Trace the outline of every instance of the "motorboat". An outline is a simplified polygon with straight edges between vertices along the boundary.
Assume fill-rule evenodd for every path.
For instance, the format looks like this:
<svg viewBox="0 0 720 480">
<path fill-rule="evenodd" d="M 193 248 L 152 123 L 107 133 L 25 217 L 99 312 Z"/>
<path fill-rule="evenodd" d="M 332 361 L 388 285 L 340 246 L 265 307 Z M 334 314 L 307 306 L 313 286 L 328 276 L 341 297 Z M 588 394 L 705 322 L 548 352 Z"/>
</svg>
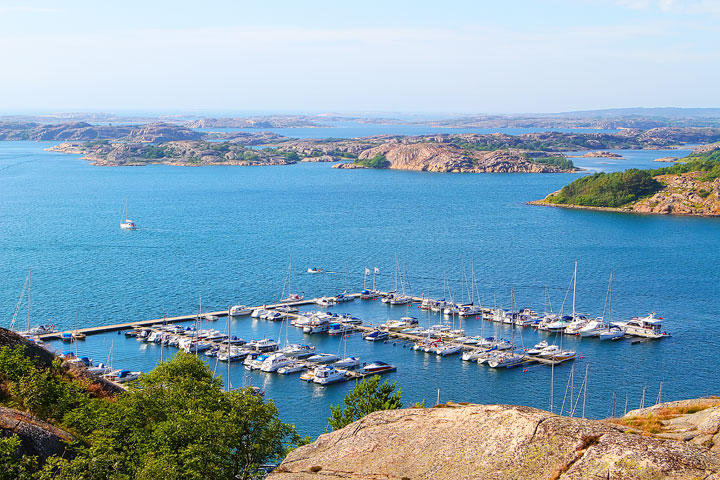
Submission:
<svg viewBox="0 0 720 480">
<path fill-rule="evenodd" d="M 607 325 L 603 322 L 602 317 L 598 319 L 592 320 L 590 321 L 578 331 L 579 335 L 584 338 L 593 337 L 598 337 L 603 332 L 607 330 Z"/>
<path fill-rule="evenodd" d="M 268 354 L 261 354 L 256 356 L 248 355 L 243 362 L 243 364 L 247 370 L 259 370 L 263 364 L 266 359 L 272 355 Z"/>
<path fill-rule="evenodd" d="M 347 292 L 345 292 L 338 294 L 335 298 L 335 302 L 338 303 L 342 303 L 352 301 L 356 300 L 355 299 L 355 297 L 351 295 L 347 294 Z"/>
<path fill-rule="evenodd" d="M 139 379 L 141 372 L 135 372 L 122 369 L 118 369 L 104 375 L 104 377 L 114 382 L 119 383 L 124 383 L 132 381 Z"/>
<path fill-rule="evenodd" d="M 330 323 L 327 332 L 330 335 L 340 335 L 352 332 L 354 331 L 354 327 L 351 325 L 347 325 L 343 323 Z"/>
<path fill-rule="evenodd" d="M 320 353 L 308 357 L 306 361 L 323 364 L 335 362 L 341 359 L 337 355 L 326 353 Z"/>
<path fill-rule="evenodd" d="M 314 374 L 313 382 L 322 385 L 327 385 L 333 383 L 339 382 L 344 380 L 346 375 L 346 371 L 337 369 L 331 365 L 325 365 L 315 369 Z"/>
<path fill-rule="evenodd" d="M 111 368 L 103 363 L 98 363 L 98 365 L 96 366 L 91 366 L 87 368 L 87 372 L 97 375 L 104 375 L 109 373 L 113 370 Z"/>
<path fill-rule="evenodd" d="M 473 361 L 477 362 L 480 358 L 484 356 L 491 351 L 495 351 L 494 349 L 488 350 L 475 349 L 469 351 L 463 352 L 462 357 L 461 357 L 463 361 Z"/>
<path fill-rule="evenodd" d="M 539 355 L 543 352 L 543 350 L 549 346 L 548 342 L 544 340 L 534 345 L 534 347 L 526 352 L 527 354 L 532 356 Z"/>
<path fill-rule="evenodd" d="M 322 297 L 315 300 L 315 302 L 318 306 L 326 308 L 330 306 L 332 306 L 336 304 L 335 298 L 331 297 Z"/>
<path fill-rule="evenodd" d="M 277 307 L 274 310 L 282 313 L 289 314 L 287 313 L 295 314 L 299 312 L 299 310 L 297 306 L 287 305 L 281 305 Z"/>
<path fill-rule="evenodd" d="M 315 346 L 311 345 L 303 344 L 289 344 L 282 350 L 285 355 L 289 357 L 302 358 L 312 355 L 315 351 Z"/>
<path fill-rule="evenodd" d="M 369 290 L 365 289 L 360 293 L 360 298 L 365 300 L 374 299 L 380 296 L 380 295 L 379 291 L 375 290 Z"/>
<path fill-rule="evenodd" d="M 578 335 L 580 330 L 586 326 L 590 322 L 585 318 L 576 318 L 567 325 L 563 331 L 564 334 L 571 335 Z"/>
<path fill-rule="evenodd" d="M 482 313 L 481 307 L 476 305 L 463 305 L 458 308 L 458 315 L 462 317 L 468 317 L 477 315 Z"/>
<path fill-rule="evenodd" d="M 253 313 L 252 309 L 243 305 L 234 305 L 236 306 L 232 306 L 229 310 L 229 315 L 234 317 L 241 316 L 249 315 Z"/>
<path fill-rule="evenodd" d="M 256 350 L 260 352 L 271 352 L 275 351 L 279 349 L 278 343 L 270 339 L 265 338 L 260 340 L 254 340 L 246 345 L 250 348 Z"/>
<path fill-rule="evenodd" d="M 654 312 L 645 317 L 634 317 L 630 320 L 626 322 L 615 322 L 612 324 L 619 327 L 624 331 L 626 335 L 636 336 L 645 338 L 656 339 L 671 336 L 666 332 L 662 331 L 661 321 L 664 320 L 660 317 L 656 318 Z"/>
<path fill-rule="evenodd" d="M 435 347 L 435 353 L 441 356 L 445 356 L 461 352 L 462 348 L 462 344 L 443 344 Z"/>
<path fill-rule="evenodd" d="M 388 331 L 374 330 L 371 332 L 363 334 L 363 339 L 370 341 L 380 341 L 385 340 L 390 337 Z"/>
<path fill-rule="evenodd" d="M 367 374 L 376 374 L 394 371 L 398 368 L 394 366 L 381 361 L 376 361 L 372 363 L 365 366 L 361 369 L 361 372 Z"/>
<path fill-rule="evenodd" d="M 392 305 L 404 305 L 408 304 L 412 302 L 412 298 L 410 296 L 404 295 L 397 295 L 392 298 L 389 303 Z"/>
<path fill-rule="evenodd" d="M 64 342 L 70 342 L 74 340 L 74 339 L 71 332 L 66 332 L 61 334 L 61 340 Z"/>
<path fill-rule="evenodd" d="M 316 268 L 308 268 L 307 271 L 307 273 L 311 274 L 315 274 L 322 273 L 323 271 L 322 269 Z"/>
<path fill-rule="evenodd" d="M 354 357 L 350 356 L 351 357 L 346 357 L 332 364 L 337 368 L 352 369 L 357 368 L 360 364 L 360 360 L 358 357 Z"/>
<path fill-rule="evenodd" d="M 260 370 L 264 372 L 275 372 L 280 368 L 285 366 L 291 363 L 291 360 L 282 353 L 274 353 L 265 359 L 261 365 Z"/>
<path fill-rule="evenodd" d="M 263 308 L 259 308 L 252 311 L 251 316 L 253 318 L 260 318 L 268 312 L 269 311 Z"/>
<path fill-rule="evenodd" d="M 307 369 L 307 365 L 301 362 L 293 361 L 282 367 L 277 370 L 277 373 L 285 375 L 301 372 Z"/>
<path fill-rule="evenodd" d="M 319 317 L 315 317 L 303 327 L 303 333 L 310 334 L 323 333 L 328 331 L 330 327 L 330 322 L 325 318 Z"/>
</svg>

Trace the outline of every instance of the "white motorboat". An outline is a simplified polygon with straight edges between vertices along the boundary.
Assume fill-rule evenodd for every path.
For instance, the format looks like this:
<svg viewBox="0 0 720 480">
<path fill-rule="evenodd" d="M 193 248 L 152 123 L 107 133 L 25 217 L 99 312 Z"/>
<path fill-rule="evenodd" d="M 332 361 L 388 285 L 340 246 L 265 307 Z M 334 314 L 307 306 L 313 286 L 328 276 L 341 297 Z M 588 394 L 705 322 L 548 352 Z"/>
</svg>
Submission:
<svg viewBox="0 0 720 480">
<path fill-rule="evenodd" d="M 572 321 L 567 325 L 563 331 L 564 334 L 571 335 L 578 335 L 581 329 L 585 327 L 588 323 L 588 320 L 584 318 L 577 318 Z"/>
<path fill-rule="evenodd" d="M 388 331 L 375 330 L 368 333 L 363 334 L 363 339 L 370 341 L 380 341 L 385 340 L 390 337 Z"/>
<path fill-rule="evenodd" d="M 87 369 L 88 372 L 97 375 L 104 375 L 109 373 L 113 370 L 111 368 L 103 363 L 98 363 L 98 365 L 89 367 Z"/>
<path fill-rule="evenodd" d="M 536 344 L 535 344 L 533 348 L 528 350 L 527 354 L 532 356 L 541 354 L 545 348 L 547 348 L 549 345 L 547 341 L 544 340 L 540 342 Z"/>
<path fill-rule="evenodd" d="M 600 317 L 599 319 L 591 320 L 577 332 L 582 338 L 594 337 L 598 337 L 603 332 L 607 330 L 607 327 L 604 323 Z"/>
<path fill-rule="evenodd" d="M 307 365 L 300 362 L 295 361 L 291 362 L 285 366 L 281 367 L 277 370 L 277 373 L 285 375 L 302 372 L 307 369 Z"/>
<path fill-rule="evenodd" d="M 285 366 L 291 363 L 291 360 L 282 353 L 274 353 L 265 359 L 261 365 L 260 370 L 264 372 L 275 372 L 280 368 Z"/>
<path fill-rule="evenodd" d="M 462 344 L 443 344 L 435 347 L 435 352 L 437 355 L 444 356 L 450 355 L 458 353 L 462 350 Z"/>
<path fill-rule="evenodd" d="M 326 385 L 342 381 L 345 379 L 346 373 L 344 370 L 339 370 L 331 365 L 327 365 L 316 368 L 314 374 L 313 382 L 322 385 Z"/>
<path fill-rule="evenodd" d="M 341 359 L 337 355 L 326 353 L 320 353 L 307 357 L 307 361 L 316 363 L 320 363 L 322 364 L 335 362 Z"/>
<path fill-rule="evenodd" d="M 249 315 L 253 313 L 252 309 L 247 307 L 244 305 L 234 305 L 236 306 L 232 306 L 229 310 L 229 315 L 234 317 L 241 316 Z"/>
<path fill-rule="evenodd" d="M 322 298 L 318 298 L 315 302 L 318 306 L 326 308 L 332 306 L 336 304 L 335 298 L 331 297 L 320 297 Z"/>
<path fill-rule="evenodd" d="M 662 331 L 661 321 L 664 320 L 660 317 L 656 318 L 654 311 L 651 314 L 645 317 L 635 317 L 626 322 L 615 322 L 612 324 L 619 327 L 624 331 L 626 335 L 636 336 L 646 338 L 657 339 L 671 336 L 666 332 Z"/>
<path fill-rule="evenodd" d="M 311 267 L 307 269 L 307 273 L 312 274 L 316 274 L 324 272 L 322 271 L 324 270 L 317 268 L 313 268 Z"/>
<path fill-rule="evenodd" d="M 254 340 L 246 345 L 250 348 L 262 352 L 270 352 L 278 350 L 278 343 L 270 339 L 265 338 L 260 340 Z"/>
<path fill-rule="evenodd" d="M 478 315 L 482 313 L 481 307 L 477 305 L 464 305 L 459 307 L 458 311 L 458 315 L 462 317 L 468 317 Z"/>
<path fill-rule="evenodd" d="M 315 317 L 308 323 L 304 325 L 303 329 L 303 333 L 310 334 L 323 333 L 328 331 L 330 327 L 330 322 L 325 318 L 321 318 Z"/>
<path fill-rule="evenodd" d="M 114 382 L 119 383 L 124 383 L 132 381 L 139 379 L 141 372 L 135 372 L 127 370 L 122 369 L 118 369 L 108 373 L 104 375 L 104 377 Z"/>
<path fill-rule="evenodd" d="M 360 360 L 358 357 L 354 357 L 346 357 L 332 364 L 337 368 L 352 369 L 357 368 L 360 364 Z"/>
<path fill-rule="evenodd" d="M 251 313 L 251 317 L 254 318 L 260 318 L 267 313 L 269 311 L 263 308 L 259 308 L 254 310 Z"/>
<path fill-rule="evenodd" d="M 291 344 L 286 346 L 283 350 L 284 354 L 289 357 L 301 358 L 311 356 L 315 351 L 315 346 L 311 345 L 303 344 Z"/>
</svg>

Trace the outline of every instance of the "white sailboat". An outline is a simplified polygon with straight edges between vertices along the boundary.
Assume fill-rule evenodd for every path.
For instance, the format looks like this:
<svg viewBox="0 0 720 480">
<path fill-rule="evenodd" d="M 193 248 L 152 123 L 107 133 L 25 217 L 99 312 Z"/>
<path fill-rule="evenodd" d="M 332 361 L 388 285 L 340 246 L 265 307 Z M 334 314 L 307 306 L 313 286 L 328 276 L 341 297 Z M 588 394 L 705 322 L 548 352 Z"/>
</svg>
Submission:
<svg viewBox="0 0 720 480">
<path fill-rule="evenodd" d="M 291 293 L 291 286 L 292 264 L 292 256 L 290 256 L 289 264 L 288 269 L 286 280 L 283 287 L 283 291 L 281 294 L 280 303 L 287 303 L 300 301 L 304 299 L 304 295 L 295 294 Z M 283 298 L 285 291 L 285 286 L 287 286 L 287 292 L 288 296 Z"/>
<path fill-rule="evenodd" d="M 128 205 L 128 198 L 126 197 L 125 207 L 124 208 L 120 224 L 120 229 L 133 230 L 137 229 L 136 223 L 131 220 L 127 217 Z"/>
</svg>

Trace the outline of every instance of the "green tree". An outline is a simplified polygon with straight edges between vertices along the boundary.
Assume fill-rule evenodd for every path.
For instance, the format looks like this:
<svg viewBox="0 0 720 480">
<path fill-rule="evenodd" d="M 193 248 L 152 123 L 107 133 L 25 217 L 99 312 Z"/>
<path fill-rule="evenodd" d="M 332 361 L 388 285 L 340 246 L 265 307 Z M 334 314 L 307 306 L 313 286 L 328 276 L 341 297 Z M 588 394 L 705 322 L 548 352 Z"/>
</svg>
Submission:
<svg viewBox="0 0 720 480">
<path fill-rule="evenodd" d="M 21 440 L 17 435 L 13 435 L 7 438 L 0 438 L 0 480 L 31 480 L 35 478 L 35 473 L 37 469 L 37 457 L 28 455 L 19 455 L 19 451 L 21 447 Z"/>
<path fill-rule="evenodd" d="M 402 408 L 401 397 L 401 389 L 396 390 L 396 382 L 389 384 L 387 380 L 381 385 L 379 374 L 360 380 L 355 386 L 352 391 L 345 396 L 344 403 L 344 410 L 339 406 L 331 405 L 331 416 L 328 420 L 331 427 L 335 430 L 342 428 L 351 423 L 360 419 L 372 412 L 377 411 Z"/>
</svg>

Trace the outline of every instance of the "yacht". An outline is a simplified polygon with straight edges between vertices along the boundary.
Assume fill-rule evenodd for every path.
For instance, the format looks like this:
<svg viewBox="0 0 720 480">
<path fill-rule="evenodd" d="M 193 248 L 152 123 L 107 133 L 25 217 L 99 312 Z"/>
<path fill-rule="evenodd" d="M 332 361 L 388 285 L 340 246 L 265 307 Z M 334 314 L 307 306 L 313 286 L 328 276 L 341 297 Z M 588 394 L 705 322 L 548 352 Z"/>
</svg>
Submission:
<svg viewBox="0 0 720 480">
<path fill-rule="evenodd" d="M 368 333 L 363 334 L 363 339 L 366 340 L 375 342 L 376 341 L 380 341 L 385 340 L 390 337 L 388 331 L 375 330 Z"/>
<path fill-rule="evenodd" d="M 264 372 L 275 372 L 280 368 L 285 366 L 291 363 L 291 360 L 282 353 L 274 353 L 265 359 L 261 365 L 260 370 Z"/>
<path fill-rule="evenodd" d="M 303 333 L 310 334 L 323 333 L 328 331 L 330 327 L 330 322 L 325 318 L 315 317 L 303 327 Z"/>
<path fill-rule="evenodd" d="M 277 373 L 285 375 L 301 372 L 307 369 L 307 365 L 303 363 L 297 361 L 293 361 L 282 367 L 277 370 Z"/>
<path fill-rule="evenodd" d="M 333 365 L 327 365 L 316 368 L 314 374 L 313 382 L 322 385 L 327 385 L 333 383 L 339 382 L 344 380 L 346 375 L 346 371 L 342 370 L 337 370 Z"/>
<path fill-rule="evenodd" d="M 607 327 L 601 318 L 590 321 L 578 331 L 579 335 L 584 338 L 591 337 L 598 337 L 603 332 L 607 331 Z"/>
<path fill-rule="evenodd" d="M 307 361 L 316 363 L 320 363 L 322 364 L 335 362 L 341 359 L 337 355 L 325 353 L 320 353 L 311 356 L 307 358 Z"/>
<path fill-rule="evenodd" d="M 315 353 L 315 346 L 311 345 L 301 344 L 291 344 L 286 346 L 283 350 L 284 354 L 289 357 L 302 358 L 307 357 Z"/>
<path fill-rule="evenodd" d="M 350 356 L 352 357 L 347 357 L 337 361 L 333 364 L 336 368 L 353 369 L 360 365 L 360 360 L 358 357 L 354 357 Z"/>
<path fill-rule="evenodd" d="M 380 361 L 376 361 L 372 363 L 363 367 L 361 371 L 366 374 L 383 373 L 397 370 L 396 367 Z"/>
<path fill-rule="evenodd" d="M 656 339 L 671 336 L 666 332 L 662 331 L 661 322 L 663 319 L 660 317 L 656 318 L 654 311 L 651 314 L 645 317 L 634 317 L 627 322 L 615 322 L 612 324 L 619 327 L 624 331 L 626 335 L 636 336 L 645 338 Z"/>
<path fill-rule="evenodd" d="M 234 305 L 236 306 L 232 306 L 229 310 L 229 315 L 232 316 L 242 316 L 249 315 L 253 313 L 252 309 L 243 305 Z"/>
</svg>

